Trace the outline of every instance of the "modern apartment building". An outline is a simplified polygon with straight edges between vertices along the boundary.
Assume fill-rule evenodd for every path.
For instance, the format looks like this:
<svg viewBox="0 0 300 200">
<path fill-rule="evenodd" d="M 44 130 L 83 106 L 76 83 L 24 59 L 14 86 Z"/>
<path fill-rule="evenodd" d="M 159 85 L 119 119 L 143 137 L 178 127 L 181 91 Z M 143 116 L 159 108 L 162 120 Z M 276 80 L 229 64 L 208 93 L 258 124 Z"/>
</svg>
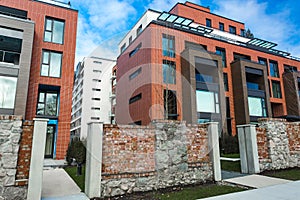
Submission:
<svg viewBox="0 0 300 200">
<path fill-rule="evenodd" d="M 1 67 L 1 81 L 7 85 L 8 90 L 15 92 L 15 97 L 11 92 L 8 100 L 4 100 L 4 109 L 0 108 L 1 113 L 10 114 L 22 114 L 26 119 L 31 120 L 36 117 L 50 119 L 48 123 L 46 147 L 45 157 L 60 159 L 64 159 L 70 139 L 70 129 L 73 81 L 74 73 L 74 63 L 76 42 L 77 22 L 78 12 L 69 6 L 71 5 L 52 0 L 16 0 L 12 1 L 1 1 L 0 10 L 0 22 L 1 26 L 0 34 L 2 38 L 0 47 Z M 2 66 L 6 69 L 2 71 Z"/>
<path fill-rule="evenodd" d="M 245 25 L 241 22 L 211 13 L 209 8 L 187 2 L 185 3 L 178 3 L 168 12 L 161 13 L 151 10 L 147 11 L 120 43 L 120 54 L 117 61 L 117 91 L 116 120 L 118 124 L 129 124 L 133 123 L 145 125 L 156 119 L 167 119 L 184 120 L 190 123 L 201 123 L 211 121 L 219 121 L 224 133 L 236 134 L 235 125 L 256 122 L 259 117 L 276 117 L 288 115 L 299 115 L 299 101 L 295 101 L 292 109 L 290 105 L 293 98 L 289 98 L 287 94 L 292 94 L 289 90 L 293 90 L 293 95 L 299 100 L 299 76 L 297 72 L 300 67 L 300 59 L 293 57 L 288 53 L 275 48 L 277 44 L 258 38 L 247 38 L 245 34 Z M 286 88 L 288 80 L 294 86 Z M 146 16 L 152 16 L 151 20 L 145 20 Z"/>
<path fill-rule="evenodd" d="M 113 68 L 116 64 L 116 60 L 113 60 L 95 57 L 86 57 L 77 66 L 74 79 L 74 83 L 72 103 L 71 137 L 80 137 L 81 140 L 85 139 L 87 135 L 88 125 L 89 122 L 101 122 L 110 124 L 114 122 L 114 116 L 111 108 L 112 102 L 115 102 L 115 91 L 112 86 L 112 83 L 115 83 L 115 74 L 113 74 Z"/>
</svg>

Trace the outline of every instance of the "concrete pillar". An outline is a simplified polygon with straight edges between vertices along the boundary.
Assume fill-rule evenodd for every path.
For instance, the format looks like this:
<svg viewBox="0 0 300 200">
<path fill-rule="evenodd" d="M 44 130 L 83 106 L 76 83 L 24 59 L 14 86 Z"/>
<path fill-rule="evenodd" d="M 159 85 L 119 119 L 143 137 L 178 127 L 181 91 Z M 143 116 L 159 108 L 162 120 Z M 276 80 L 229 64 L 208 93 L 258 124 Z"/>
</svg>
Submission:
<svg viewBox="0 0 300 200">
<path fill-rule="evenodd" d="M 43 164 L 45 149 L 46 138 L 47 126 L 48 119 L 44 119 L 34 118 L 34 123 L 33 138 L 32 143 L 31 158 L 29 176 L 28 189 L 27 200 L 41 200 L 42 184 L 43 168 Z"/>
<path fill-rule="evenodd" d="M 101 123 L 89 123 L 88 126 L 88 130 L 86 142 L 87 142 L 86 151 L 86 162 L 85 183 L 85 191 L 86 195 L 90 198 L 99 197 L 101 196 L 101 183 L 102 161 L 102 154 L 103 124 Z"/>
<path fill-rule="evenodd" d="M 219 137 L 218 126 L 218 122 L 211 122 L 209 123 L 208 124 L 208 134 L 209 150 L 210 158 L 212 162 L 213 166 L 214 180 L 216 181 L 220 181 L 222 180 L 221 173 L 220 155 L 219 144 Z"/>
<path fill-rule="evenodd" d="M 259 166 L 258 151 L 257 142 L 256 129 L 255 125 L 245 125 L 237 126 L 238 130 L 239 144 L 241 163 L 241 167 L 242 173 L 247 173 L 252 174 L 261 172 L 260 171 Z"/>
</svg>

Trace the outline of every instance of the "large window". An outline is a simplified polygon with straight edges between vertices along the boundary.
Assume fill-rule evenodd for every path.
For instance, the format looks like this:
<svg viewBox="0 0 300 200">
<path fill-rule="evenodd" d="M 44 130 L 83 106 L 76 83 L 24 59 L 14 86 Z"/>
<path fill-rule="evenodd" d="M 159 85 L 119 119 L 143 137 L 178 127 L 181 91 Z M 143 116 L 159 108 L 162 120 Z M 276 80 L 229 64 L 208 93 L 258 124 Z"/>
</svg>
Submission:
<svg viewBox="0 0 300 200">
<path fill-rule="evenodd" d="M 279 77 L 278 63 L 275 61 L 269 61 L 270 69 L 270 75 L 273 77 Z"/>
<path fill-rule="evenodd" d="M 15 99 L 17 83 L 17 79 L 16 77 L 12 77 L 0 76 L 0 108 L 3 109 L 14 109 Z"/>
<path fill-rule="evenodd" d="M 44 50 L 43 53 L 42 63 L 41 70 L 41 76 L 58 77 L 62 76 L 61 75 L 62 56 L 62 53 L 54 52 L 46 50 Z"/>
<path fill-rule="evenodd" d="M 219 100 L 218 93 L 214 92 L 197 90 L 196 93 L 197 111 L 198 112 L 215 113 L 219 113 Z"/>
<path fill-rule="evenodd" d="M 268 116 L 266 114 L 266 109 L 265 100 L 264 98 L 254 97 L 250 97 L 249 95 L 248 99 L 249 115 L 251 116 L 264 117 Z"/>
<path fill-rule="evenodd" d="M 282 98 L 280 84 L 280 82 L 276 81 L 272 81 L 272 85 L 273 97 L 276 98 Z"/>
<path fill-rule="evenodd" d="M 171 84 L 176 84 L 176 68 L 175 63 L 171 61 L 163 60 L 163 79 L 164 83 Z"/>
<path fill-rule="evenodd" d="M 58 92 L 40 91 L 38 97 L 37 115 L 53 116 L 57 116 L 58 106 Z"/>
<path fill-rule="evenodd" d="M 1 35 L 0 36 L 0 62 L 3 62 L 12 63 L 16 65 L 20 64 L 19 63 L 19 60 L 22 47 L 22 40 L 18 38 L 9 37 Z"/>
<path fill-rule="evenodd" d="M 226 67 L 226 53 L 225 49 L 222 48 L 218 48 L 217 46 L 216 50 L 216 54 L 220 55 L 222 58 L 222 66 L 225 67 Z"/>
<path fill-rule="evenodd" d="M 64 32 L 64 21 L 60 20 L 58 20 L 51 18 L 46 18 L 45 25 L 44 41 L 49 42 L 57 43 L 59 44 L 63 44 Z"/>
<path fill-rule="evenodd" d="M 175 56 L 175 37 L 170 35 L 163 34 L 162 42 L 162 46 L 163 56 L 171 57 L 174 58 Z"/>
</svg>

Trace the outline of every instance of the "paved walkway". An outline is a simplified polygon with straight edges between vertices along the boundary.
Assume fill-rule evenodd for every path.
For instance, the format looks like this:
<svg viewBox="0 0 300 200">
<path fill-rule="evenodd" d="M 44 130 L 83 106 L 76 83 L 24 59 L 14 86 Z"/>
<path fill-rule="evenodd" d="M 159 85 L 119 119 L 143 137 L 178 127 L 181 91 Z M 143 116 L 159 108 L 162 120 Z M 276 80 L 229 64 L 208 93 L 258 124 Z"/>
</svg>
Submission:
<svg viewBox="0 0 300 200">
<path fill-rule="evenodd" d="M 249 175 L 247 176 L 243 176 L 234 178 L 226 179 L 222 180 L 225 182 L 233 184 L 240 185 L 253 188 L 261 188 L 270 186 L 275 185 L 289 183 L 292 181 L 276 178 L 259 175 Z"/>
<path fill-rule="evenodd" d="M 42 200 L 89 200 L 89 199 L 85 194 L 81 193 L 81 190 L 65 171 L 64 169 L 49 169 L 43 171 L 43 179 L 42 196 Z"/>
<path fill-rule="evenodd" d="M 300 181 L 295 181 L 297 182 L 291 182 L 283 184 L 275 185 L 246 191 L 242 192 L 228 194 L 214 197 L 206 198 L 203 200 L 294 200 L 299 199 L 300 195 Z"/>
</svg>

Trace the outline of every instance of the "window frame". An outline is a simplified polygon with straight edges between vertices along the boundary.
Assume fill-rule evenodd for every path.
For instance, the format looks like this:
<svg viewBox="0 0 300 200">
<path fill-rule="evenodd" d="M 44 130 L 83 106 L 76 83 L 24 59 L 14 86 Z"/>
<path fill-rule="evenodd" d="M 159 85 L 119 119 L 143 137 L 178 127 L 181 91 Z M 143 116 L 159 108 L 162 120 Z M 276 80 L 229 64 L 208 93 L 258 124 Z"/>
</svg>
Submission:
<svg viewBox="0 0 300 200">
<path fill-rule="evenodd" d="M 236 27 L 234 26 L 229 25 L 229 33 L 234 34 L 236 35 L 237 33 Z M 234 31 L 233 32 L 233 30 L 234 30 Z"/>
<path fill-rule="evenodd" d="M 280 78 L 279 67 L 278 68 L 278 63 L 277 61 L 269 60 L 269 65 L 270 75 L 271 77 Z"/>
<path fill-rule="evenodd" d="M 277 98 L 281 99 L 282 98 L 282 94 L 280 81 L 273 81 L 271 82 L 272 84 L 272 96 L 273 98 Z M 276 86 L 276 87 L 273 86 L 277 85 Z"/>
<path fill-rule="evenodd" d="M 40 76 L 45 77 L 57 78 L 61 78 L 62 74 L 62 69 L 63 57 L 63 53 L 61 52 L 55 51 L 44 49 L 42 51 L 42 56 L 40 72 Z M 62 55 L 61 56 L 60 64 L 59 75 L 60 76 L 52 76 L 50 75 L 51 67 L 51 56 L 52 58 L 51 54 L 53 53 Z M 42 75 L 43 69 L 43 65 L 46 66 L 48 66 L 48 75 Z M 47 62 L 49 63 L 44 63 L 44 57 L 45 55 L 43 54 L 47 52 L 49 54 L 48 56 L 48 60 Z"/>
<path fill-rule="evenodd" d="M 206 27 L 210 27 L 211 29 L 212 25 L 212 20 L 208 18 L 206 18 Z"/>
<path fill-rule="evenodd" d="M 44 37 L 43 41 L 45 42 L 56 43 L 54 44 L 59 44 L 63 45 L 64 44 L 65 28 L 65 20 L 61 19 L 54 18 L 52 17 L 47 16 L 45 17 L 44 30 Z M 54 23 L 55 21 L 60 22 L 64 23 L 63 24 L 62 40 L 61 44 L 60 42 L 55 42 L 53 41 L 54 29 Z M 51 30 L 47 30 L 47 20 L 51 20 Z M 49 33 L 51 33 L 51 40 L 49 41 L 46 40 L 46 35 L 47 31 Z"/>
<path fill-rule="evenodd" d="M 58 109 L 60 95 L 59 91 L 55 91 L 49 90 L 50 91 L 44 90 L 39 90 L 38 92 L 38 96 L 36 108 L 36 115 L 39 116 L 46 116 L 57 117 L 59 114 L 59 107 Z M 55 115 L 50 115 L 46 114 L 47 97 L 47 94 L 56 94 L 56 102 L 55 106 L 56 110 L 55 111 Z M 43 114 L 38 114 L 39 108 L 39 104 L 43 104 L 44 106 L 43 110 Z M 43 101 L 40 101 L 40 94 L 43 93 L 44 93 L 44 96 Z"/>
<path fill-rule="evenodd" d="M 176 57 L 175 46 L 175 36 L 166 34 L 163 33 L 162 36 L 162 55 L 166 57 L 174 58 Z M 164 43 L 166 42 L 166 49 L 164 49 L 165 47 Z"/>
<path fill-rule="evenodd" d="M 224 23 L 220 22 L 219 23 L 219 30 L 221 31 L 225 31 L 225 27 Z M 221 29 L 221 27 L 222 27 L 222 28 Z"/>
<path fill-rule="evenodd" d="M 227 64 L 226 53 L 226 49 L 220 47 L 216 47 L 216 54 L 221 56 L 222 58 L 222 66 L 225 68 L 227 68 Z"/>
</svg>

